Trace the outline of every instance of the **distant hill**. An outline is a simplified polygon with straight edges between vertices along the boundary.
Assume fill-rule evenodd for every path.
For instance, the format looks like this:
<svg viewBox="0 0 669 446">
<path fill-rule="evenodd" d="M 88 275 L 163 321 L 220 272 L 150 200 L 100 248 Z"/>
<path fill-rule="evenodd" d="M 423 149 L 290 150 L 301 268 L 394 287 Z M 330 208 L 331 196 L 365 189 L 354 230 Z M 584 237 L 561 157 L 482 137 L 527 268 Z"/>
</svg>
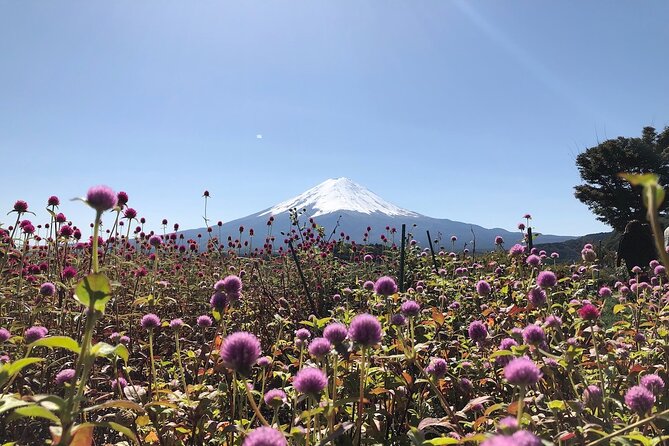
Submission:
<svg viewBox="0 0 669 446">
<path fill-rule="evenodd" d="M 602 255 L 606 252 L 617 250 L 617 246 L 620 235 L 614 231 L 610 232 L 606 232 L 590 234 L 560 242 L 534 244 L 540 250 L 544 250 L 549 254 L 556 251 L 560 256 L 560 262 L 572 262 L 580 259 L 583 246 L 588 243 L 592 244 L 596 251 Z"/>
</svg>

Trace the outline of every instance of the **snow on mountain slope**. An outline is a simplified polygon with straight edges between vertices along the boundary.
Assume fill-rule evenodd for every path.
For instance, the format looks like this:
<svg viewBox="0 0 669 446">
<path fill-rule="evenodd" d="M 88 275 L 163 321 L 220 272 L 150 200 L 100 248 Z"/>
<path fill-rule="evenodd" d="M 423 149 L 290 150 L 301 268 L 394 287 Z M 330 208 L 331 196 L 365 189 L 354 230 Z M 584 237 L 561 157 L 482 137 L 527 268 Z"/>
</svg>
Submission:
<svg viewBox="0 0 669 446">
<path fill-rule="evenodd" d="M 306 207 L 310 212 L 308 217 L 315 217 L 345 210 L 368 214 L 378 213 L 394 217 L 420 217 L 420 214 L 403 209 L 392 204 L 360 185 L 347 178 L 339 178 L 335 179 L 329 179 L 318 185 L 295 197 L 280 203 L 269 209 L 257 215 L 262 216 L 277 215 L 288 211 L 293 208 L 301 209 Z"/>
</svg>

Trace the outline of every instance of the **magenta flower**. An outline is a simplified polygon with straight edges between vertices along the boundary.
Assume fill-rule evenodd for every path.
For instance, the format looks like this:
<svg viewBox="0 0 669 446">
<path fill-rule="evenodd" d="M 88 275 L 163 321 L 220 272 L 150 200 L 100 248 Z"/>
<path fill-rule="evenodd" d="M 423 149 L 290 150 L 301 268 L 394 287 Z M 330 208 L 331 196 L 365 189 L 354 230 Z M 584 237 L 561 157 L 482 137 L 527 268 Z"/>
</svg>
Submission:
<svg viewBox="0 0 669 446">
<path fill-rule="evenodd" d="M 153 329 L 159 327 L 161 323 L 160 319 L 157 315 L 152 313 L 148 313 L 142 317 L 140 323 L 141 327 L 147 330 Z"/>
<path fill-rule="evenodd" d="M 56 196 L 50 196 L 46 205 L 56 207 L 54 206 L 59 206 L 60 202 L 59 198 Z"/>
<path fill-rule="evenodd" d="M 207 315 L 202 315 L 197 318 L 197 325 L 204 328 L 207 327 L 211 327 L 213 323 L 212 318 Z"/>
<path fill-rule="evenodd" d="M 598 407 L 602 404 L 603 400 L 603 393 L 600 387 L 593 385 L 589 385 L 583 392 L 582 397 L 585 404 L 589 407 L 593 408 Z"/>
<path fill-rule="evenodd" d="M 220 292 L 224 292 L 230 295 L 234 295 L 238 296 L 241 292 L 243 284 L 241 280 L 238 276 L 234 275 L 230 275 L 217 282 L 214 287 L 216 291 Z"/>
<path fill-rule="evenodd" d="M 242 446 L 286 446 L 287 442 L 285 437 L 280 431 L 268 426 L 264 426 L 252 430 L 245 438 Z"/>
<path fill-rule="evenodd" d="M 30 344 L 36 341 L 45 337 L 48 333 L 48 328 L 41 326 L 34 326 L 27 329 L 24 334 L 24 339 L 27 344 Z"/>
<path fill-rule="evenodd" d="M 293 384 L 296 390 L 300 393 L 314 396 L 320 394 L 326 386 L 328 381 L 326 376 L 320 369 L 313 367 L 307 367 L 300 370 L 296 375 Z"/>
<path fill-rule="evenodd" d="M 52 296 L 56 293 L 56 288 L 54 284 L 50 282 L 44 282 L 40 287 L 39 293 L 43 296 Z"/>
<path fill-rule="evenodd" d="M 395 294 L 398 290 L 397 285 L 394 279 L 390 277 L 386 276 L 382 276 L 375 282 L 374 286 L 374 290 L 376 294 L 383 296 L 389 296 Z"/>
<path fill-rule="evenodd" d="M 487 338 L 488 332 L 486 325 L 479 321 L 473 321 L 468 328 L 468 334 L 471 340 L 477 343 L 481 343 Z"/>
<path fill-rule="evenodd" d="M 425 368 L 425 372 L 430 375 L 438 379 L 444 377 L 447 371 L 447 364 L 445 360 L 441 358 L 431 358 L 429 365 Z"/>
<path fill-rule="evenodd" d="M 253 334 L 246 332 L 235 332 L 226 338 L 221 346 L 220 352 L 223 363 L 226 367 L 235 371 L 243 375 L 248 375 L 251 369 L 256 362 L 261 353 L 261 346 L 259 341 Z"/>
<path fill-rule="evenodd" d="M 530 324 L 523 329 L 522 336 L 525 343 L 531 345 L 537 346 L 545 342 L 545 334 L 542 328 L 534 324 Z"/>
<path fill-rule="evenodd" d="M 0 343 L 3 343 L 11 338 L 11 334 L 8 330 L 4 328 L 0 328 Z"/>
<path fill-rule="evenodd" d="M 534 267 L 538 267 L 542 262 L 540 257 L 534 254 L 532 254 L 527 257 L 526 262 L 529 265 Z"/>
<path fill-rule="evenodd" d="M 557 278 L 555 274 L 551 271 L 542 271 L 538 274 L 536 282 L 539 287 L 545 288 L 552 287 L 557 284 Z"/>
<path fill-rule="evenodd" d="M 304 328 L 301 328 L 297 330 L 296 329 L 295 334 L 296 338 L 302 341 L 305 341 L 311 337 L 311 334 L 308 329 Z"/>
<path fill-rule="evenodd" d="M 102 185 L 98 186 L 94 186 L 89 189 L 87 193 L 86 202 L 99 213 L 114 208 L 117 203 L 117 197 L 113 190 L 107 186 Z"/>
<path fill-rule="evenodd" d="M 157 235 L 154 235 L 149 238 L 149 244 L 152 246 L 157 248 L 158 247 L 162 245 L 162 241 L 161 237 Z"/>
<path fill-rule="evenodd" d="M 267 405 L 276 409 L 281 406 L 287 402 L 287 397 L 284 391 L 279 389 L 270 389 L 264 396 L 264 401 Z"/>
<path fill-rule="evenodd" d="M 600 317 L 600 313 L 599 309 L 595 306 L 591 304 L 587 304 L 578 310 L 579 315 L 582 319 L 592 321 L 597 319 Z"/>
<path fill-rule="evenodd" d="M 381 325 L 376 317 L 366 313 L 355 316 L 352 320 L 349 330 L 349 337 L 355 342 L 367 347 L 375 345 L 381 342 L 382 336 L 382 330 Z"/>
<path fill-rule="evenodd" d="M 542 307 L 546 304 L 547 298 L 546 292 L 540 287 L 533 287 L 528 293 L 528 300 L 533 306 L 538 308 Z"/>
<path fill-rule="evenodd" d="M 655 396 L 659 396 L 664 390 L 665 384 L 662 378 L 656 374 L 650 374 L 642 377 L 640 381 L 641 386 L 645 387 L 647 389 L 652 392 Z"/>
<path fill-rule="evenodd" d="M 329 340 L 323 337 L 313 339 L 308 347 L 309 354 L 314 358 L 321 359 L 327 355 L 330 351 L 332 349 L 332 345 Z"/>
<path fill-rule="evenodd" d="M 323 335 L 332 345 L 336 346 L 340 345 L 346 338 L 348 334 L 348 331 L 345 325 L 340 323 L 331 323 L 324 328 Z"/>
<path fill-rule="evenodd" d="M 76 373 L 74 369 L 68 368 L 61 370 L 55 377 L 54 381 L 57 385 L 61 385 L 67 382 L 71 382 L 74 378 Z"/>
<path fill-rule="evenodd" d="M 17 200 L 14 205 L 13 207 L 13 211 L 19 213 L 19 214 L 24 213 L 28 211 L 28 204 L 26 201 L 22 200 Z"/>
<path fill-rule="evenodd" d="M 504 375 L 506 380 L 511 384 L 518 386 L 531 386 L 536 384 L 541 379 L 542 375 L 540 370 L 533 361 L 526 357 L 522 357 L 518 358 L 513 358 L 509 363 L 504 369 Z"/>
<path fill-rule="evenodd" d="M 489 295 L 491 291 L 491 287 L 488 282 L 484 280 L 480 280 L 476 285 L 476 289 L 477 293 L 481 296 L 487 296 Z"/>
<path fill-rule="evenodd" d="M 633 411 L 640 415 L 644 415 L 651 410 L 655 402 L 655 396 L 646 387 L 639 385 L 630 388 L 626 393 L 624 399 L 627 406 Z"/>
<path fill-rule="evenodd" d="M 170 327 L 171 328 L 176 329 L 181 328 L 184 324 L 183 320 L 179 318 L 174 318 L 176 319 L 171 320 L 169 325 Z"/>
<path fill-rule="evenodd" d="M 401 305 L 401 310 L 404 315 L 408 317 L 414 317 L 420 314 L 420 305 L 416 302 L 412 300 L 408 300 Z"/>
</svg>

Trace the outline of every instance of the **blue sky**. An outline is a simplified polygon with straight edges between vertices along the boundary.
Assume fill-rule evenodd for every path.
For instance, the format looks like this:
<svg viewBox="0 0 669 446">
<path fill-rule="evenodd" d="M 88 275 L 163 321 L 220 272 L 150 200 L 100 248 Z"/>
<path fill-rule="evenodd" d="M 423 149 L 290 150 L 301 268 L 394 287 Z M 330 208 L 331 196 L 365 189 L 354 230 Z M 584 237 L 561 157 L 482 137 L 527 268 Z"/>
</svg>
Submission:
<svg viewBox="0 0 669 446">
<path fill-rule="evenodd" d="M 179 1 L 49 2 L 0 0 L 0 154 L 4 162 L 0 183 L 0 209 L 10 210 L 15 199 L 26 199 L 34 210 L 43 209 L 50 194 L 66 198 L 83 195 L 90 185 L 107 184 L 130 195 L 130 204 L 157 229 L 163 216 L 185 228 L 202 226 L 202 191 L 210 190 L 209 217 L 226 221 L 258 211 L 297 194 L 331 177 L 350 177 L 397 205 L 431 216 L 512 229 L 528 211 L 541 232 L 575 235 L 607 230 L 573 195 L 573 186 L 579 183 L 575 155 L 607 138 L 639 135 L 646 124 L 661 128 L 669 124 L 669 29 L 666 25 L 669 8 L 667 1 L 372 1 Z M 79 203 L 67 201 L 60 209 L 79 224 L 88 223 L 92 213 Z"/>
</svg>

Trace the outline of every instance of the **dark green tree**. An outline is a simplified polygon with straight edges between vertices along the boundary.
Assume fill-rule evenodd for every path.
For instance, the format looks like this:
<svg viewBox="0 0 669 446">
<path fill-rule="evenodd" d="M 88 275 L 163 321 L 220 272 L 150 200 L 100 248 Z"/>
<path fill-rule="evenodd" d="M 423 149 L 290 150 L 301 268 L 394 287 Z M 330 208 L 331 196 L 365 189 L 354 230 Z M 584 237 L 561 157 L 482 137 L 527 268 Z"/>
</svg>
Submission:
<svg viewBox="0 0 669 446">
<path fill-rule="evenodd" d="M 669 127 L 665 127 L 662 133 L 658 134 L 654 127 L 644 127 L 641 137 L 632 138 L 620 137 L 608 140 L 588 149 L 577 157 L 576 162 L 583 184 L 575 186 L 575 197 L 586 204 L 599 220 L 609 225 L 618 231 L 622 231 L 630 220 L 637 219 L 645 221 L 645 210 L 639 188 L 633 187 L 625 180 L 619 177 L 618 173 L 654 173 L 659 175 L 662 186 L 669 184 Z M 660 209 L 660 215 L 666 216 L 669 205 L 669 200 L 665 200 Z"/>
</svg>

